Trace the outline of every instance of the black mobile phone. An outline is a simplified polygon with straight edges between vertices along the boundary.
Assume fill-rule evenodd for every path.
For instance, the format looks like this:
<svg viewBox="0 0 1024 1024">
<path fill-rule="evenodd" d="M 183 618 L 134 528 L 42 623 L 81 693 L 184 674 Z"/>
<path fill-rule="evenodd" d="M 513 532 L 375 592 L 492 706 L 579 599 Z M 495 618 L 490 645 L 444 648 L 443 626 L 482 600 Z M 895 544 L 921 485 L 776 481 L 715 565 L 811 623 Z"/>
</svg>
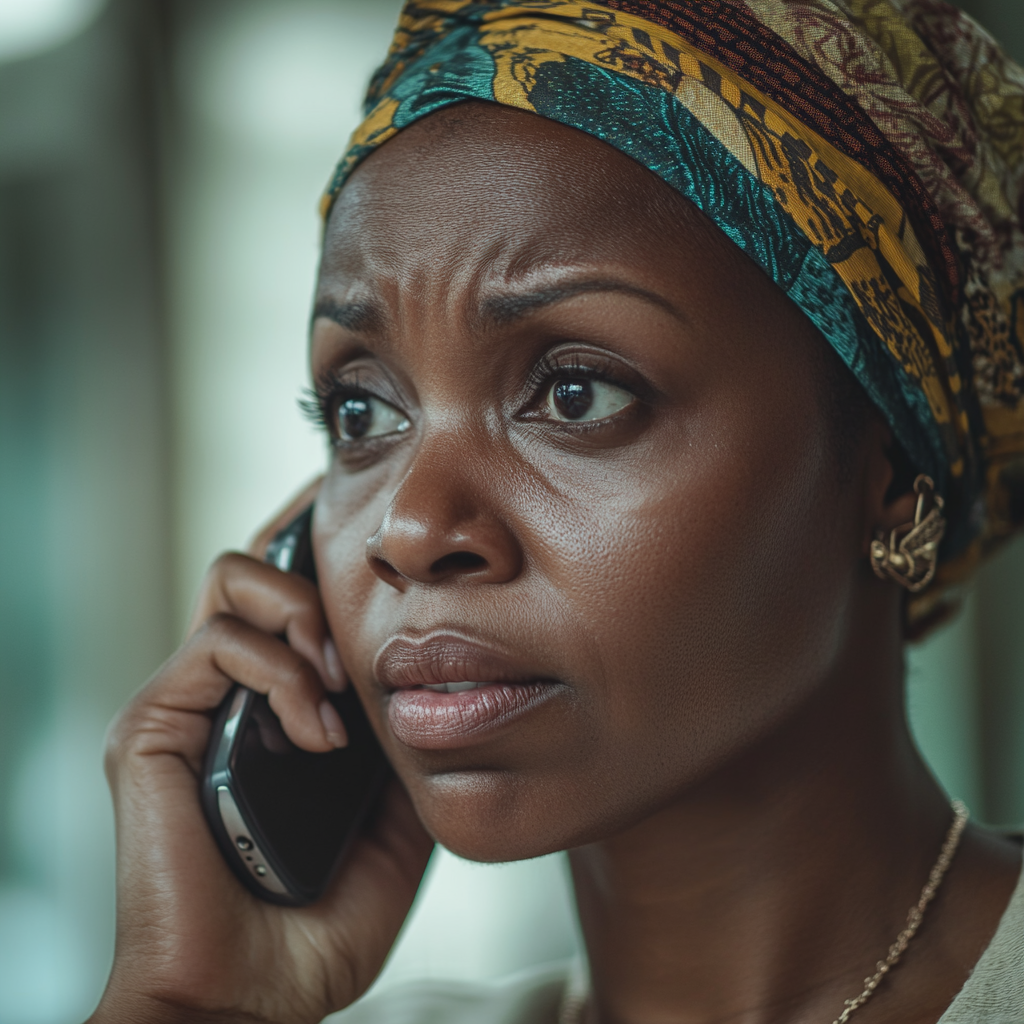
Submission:
<svg viewBox="0 0 1024 1024">
<path fill-rule="evenodd" d="M 377 799 L 392 770 L 351 684 L 343 693 L 327 695 L 345 723 L 349 746 L 325 753 L 310 753 L 295 746 L 285 735 L 265 696 L 236 684 L 220 706 L 211 731 L 201 789 L 204 812 L 223 855 L 238 878 L 252 893 L 271 902 L 292 905 L 311 904 L 323 893 Z M 311 540 L 312 507 L 277 534 L 269 546 L 265 559 L 283 570 L 297 572 L 316 582 Z"/>
</svg>

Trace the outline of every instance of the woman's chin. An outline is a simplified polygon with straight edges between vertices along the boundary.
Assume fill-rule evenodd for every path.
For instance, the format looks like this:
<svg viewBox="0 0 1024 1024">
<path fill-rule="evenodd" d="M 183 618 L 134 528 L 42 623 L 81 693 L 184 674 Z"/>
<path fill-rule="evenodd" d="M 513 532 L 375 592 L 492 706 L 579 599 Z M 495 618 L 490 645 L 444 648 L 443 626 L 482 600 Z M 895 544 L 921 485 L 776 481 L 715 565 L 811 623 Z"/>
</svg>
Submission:
<svg viewBox="0 0 1024 1024">
<path fill-rule="evenodd" d="M 539 842 L 537 837 L 525 834 L 512 835 L 507 832 L 487 835 L 482 828 L 477 831 L 457 830 L 443 828 L 436 832 L 428 827 L 437 842 L 446 849 L 460 858 L 481 863 L 505 863 L 532 859 L 563 850 L 568 845 L 557 841 L 545 843 Z"/>
<path fill-rule="evenodd" d="M 455 776 L 434 776 L 408 785 L 423 825 L 437 842 L 459 857 L 484 863 L 506 862 L 530 859 L 578 845 L 578 829 L 570 808 L 546 798 L 535 789 L 526 793 L 521 780 L 487 778 L 496 773 L 459 773 Z"/>
</svg>

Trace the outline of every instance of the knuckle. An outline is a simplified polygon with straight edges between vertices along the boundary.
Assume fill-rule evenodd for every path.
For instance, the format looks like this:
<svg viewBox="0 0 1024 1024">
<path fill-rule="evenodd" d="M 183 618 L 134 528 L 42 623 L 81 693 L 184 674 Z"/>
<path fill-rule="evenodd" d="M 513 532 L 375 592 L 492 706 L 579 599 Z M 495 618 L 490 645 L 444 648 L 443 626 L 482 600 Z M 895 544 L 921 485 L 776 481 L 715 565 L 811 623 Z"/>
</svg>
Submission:
<svg viewBox="0 0 1024 1024">
<path fill-rule="evenodd" d="M 307 682 L 305 674 L 300 666 L 292 663 L 282 673 L 281 684 L 283 689 L 290 692 L 296 692 L 305 689 Z"/>
<path fill-rule="evenodd" d="M 237 552 L 227 551 L 218 555 L 209 566 L 203 578 L 199 600 L 201 604 L 218 601 L 218 595 L 222 595 L 231 578 L 237 574 L 241 557 Z"/>
<path fill-rule="evenodd" d="M 295 605 L 290 615 L 288 624 L 289 632 L 294 629 L 302 631 L 316 639 L 326 633 L 327 629 L 326 619 L 319 594 L 310 583 L 310 592 L 302 595 L 302 601 Z"/>
<path fill-rule="evenodd" d="M 323 607 L 319 592 L 311 581 L 300 580 L 304 587 L 302 613 L 310 622 L 318 624 L 324 621 Z"/>
<path fill-rule="evenodd" d="M 213 579 L 229 576 L 252 564 L 253 558 L 237 551 L 225 551 L 218 555 L 212 563 L 208 572 L 208 578 Z"/>
<path fill-rule="evenodd" d="M 104 740 L 103 753 L 103 763 L 108 778 L 111 776 L 121 758 L 126 742 L 127 735 L 130 731 L 127 727 L 128 709 L 126 708 L 117 714 L 108 727 Z"/>
<path fill-rule="evenodd" d="M 242 623 L 236 616 L 224 611 L 217 611 L 208 616 L 201 624 L 195 635 L 196 640 L 201 643 L 213 643 L 238 640 L 244 628 Z"/>
<path fill-rule="evenodd" d="M 131 755 L 133 745 L 141 727 L 140 722 L 139 698 L 137 697 L 118 712 L 108 727 L 104 738 L 103 751 L 103 765 L 106 778 L 112 783 L 118 774 L 121 766 Z"/>
<path fill-rule="evenodd" d="M 291 574 L 282 574 L 279 593 L 291 618 L 312 618 L 320 614 L 320 602 L 319 593 L 312 582 L 302 577 Z"/>
<path fill-rule="evenodd" d="M 213 613 L 204 621 L 204 627 L 208 632 L 223 631 L 231 631 L 237 628 L 238 622 L 237 617 L 230 613 L 225 611 L 218 611 Z"/>
<path fill-rule="evenodd" d="M 288 692 L 302 692 L 310 690 L 313 683 L 314 674 L 310 666 L 303 660 L 289 651 L 290 655 L 282 669 L 280 685 Z"/>
</svg>

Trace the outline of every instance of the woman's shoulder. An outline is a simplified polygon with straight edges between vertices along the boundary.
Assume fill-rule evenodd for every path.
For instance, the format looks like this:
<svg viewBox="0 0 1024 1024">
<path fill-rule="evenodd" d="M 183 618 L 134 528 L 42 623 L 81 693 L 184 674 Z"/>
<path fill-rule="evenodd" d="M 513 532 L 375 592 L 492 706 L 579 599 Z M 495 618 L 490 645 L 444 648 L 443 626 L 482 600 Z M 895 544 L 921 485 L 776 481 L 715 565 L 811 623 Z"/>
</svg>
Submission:
<svg viewBox="0 0 1024 1024">
<path fill-rule="evenodd" d="M 575 961 L 567 960 L 536 966 L 495 981 L 474 983 L 435 979 L 420 980 L 399 985 L 378 994 L 371 994 L 330 1019 L 331 1024 L 478 1024 L 558 1024 L 566 1001 L 571 998 L 578 984 L 579 966 Z"/>
<path fill-rule="evenodd" d="M 938 1024 L 1024 1024 L 1024 873 L 1023 871 L 990 944 L 981 957 L 961 991 L 941 1018 Z"/>
</svg>

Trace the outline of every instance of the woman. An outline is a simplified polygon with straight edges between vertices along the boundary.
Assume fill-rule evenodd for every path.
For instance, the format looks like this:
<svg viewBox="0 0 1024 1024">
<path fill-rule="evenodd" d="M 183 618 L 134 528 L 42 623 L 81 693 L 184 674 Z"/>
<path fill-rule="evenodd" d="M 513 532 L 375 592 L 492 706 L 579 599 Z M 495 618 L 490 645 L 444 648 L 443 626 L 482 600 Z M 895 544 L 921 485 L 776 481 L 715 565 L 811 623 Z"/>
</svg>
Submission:
<svg viewBox="0 0 1024 1024">
<path fill-rule="evenodd" d="M 903 640 L 943 616 L 974 563 L 1024 521 L 1024 248 L 1021 228 L 1024 77 L 969 20 L 935 0 L 693 3 L 432 0 L 407 4 L 390 57 L 371 87 L 367 116 L 329 191 L 311 348 L 316 410 L 332 442 L 331 465 L 316 492 L 314 539 L 321 590 L 244 555 L 226 555 L 211 570 L 186 644 L 129 705 L 112 730 L 108 766 L 118 812 L 120 901 L 117 960 L 95 1020 L 315 1021 L 365 992 L 395 940 L 435 840 L 464 856 L 493 862 L 569 849 L 591 978 L 576 997 L 563 971 L 486 993 L 421 991 L 353 1009 L 352 1020 L 872 1022 L 1024 1022 L 1024 905 L 1020 843 L 964 821 L 918 758 L 902 713 Z M 292 740 L 312 752 L 345 744 L 344 728 L 323 693 L 355 685 L 399 778 L 323 902 L 298 911 L 259 903 L 233 882 L 202 820 L 195 788 L 210 716 L 234 679 L 266 694 Z"/>
</svg>

